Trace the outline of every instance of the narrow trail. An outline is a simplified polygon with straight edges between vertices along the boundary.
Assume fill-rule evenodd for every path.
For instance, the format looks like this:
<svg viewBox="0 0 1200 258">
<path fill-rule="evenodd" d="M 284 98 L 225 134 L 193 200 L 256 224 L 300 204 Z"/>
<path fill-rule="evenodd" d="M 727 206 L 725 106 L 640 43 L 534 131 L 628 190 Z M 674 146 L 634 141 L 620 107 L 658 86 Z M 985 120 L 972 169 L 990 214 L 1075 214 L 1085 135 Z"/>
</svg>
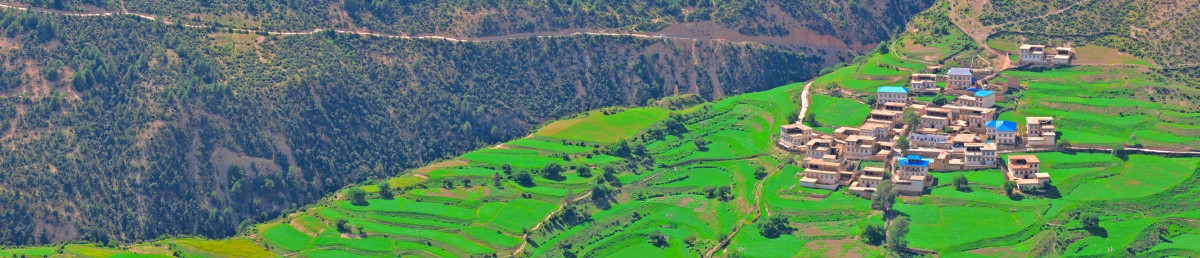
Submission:
<svg viewBox="0 0 1200 258">
<path fill-rule="evenodd" d="M 799 113 L 797 121 L 803 121 L 803 120 L 807 113 L 810 101 L 810 89 L 815 80 L 807 82 L 803 88 L 801 95 L 801 109 Z"/>
</svg>

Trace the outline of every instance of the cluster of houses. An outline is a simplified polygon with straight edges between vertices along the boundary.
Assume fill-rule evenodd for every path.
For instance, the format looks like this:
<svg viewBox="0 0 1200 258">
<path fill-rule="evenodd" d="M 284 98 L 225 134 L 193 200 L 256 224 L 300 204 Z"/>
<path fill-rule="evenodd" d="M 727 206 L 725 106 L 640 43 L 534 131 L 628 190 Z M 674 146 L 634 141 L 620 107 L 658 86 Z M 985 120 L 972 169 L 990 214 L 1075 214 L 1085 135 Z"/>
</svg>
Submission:
<svg viewBox="0 0 1200 258">
<path fill-rule="evenodd" d="M 779 142 L 780 147 L 805 154 L 801 162 L 804 167 L 799 184 L 804 187 L 830 189 L 846 186 L 850 191 L 869 196 L 883 180 L 890 180 L 898 191 L 905 194 L 920 194 L 932 185 L 931 171 L 955 171 L 994 168 L 1001 167 L 1007 179 L 1016 182 L 1022 189 L 1042 187 L 1050 180 L 1048 174 L 1040 173 L 1037 158 L 1033 156 L 1011 156 L 1006 164 L 1001 164 L 997 154 L 1003 151 L 1054 146 L 1056 141 L 1054 119 L 1050 117 L 1027 117 L 1024 133 L 1020 131 L 1017 122 L 997 120 L 996 102 L 1003 101 L 1003 95 L 1008 86 L 991 87 L 978 81 L 973 70 L 965 68 L 951 68 L 945 77 L 929 74 L 912 74 L 911 88 L 887 86 L 877 88 L 877 102 L 864 123 L 857 127 L 838 127 L 830 134 L 819 133 L 799 122 L 781 127 Z M 939 106 L 929 102 L 914 101 L 913 95 L 938 93 L 956 96 L 952 102 Z M 902 138 L 908 141 L 907 149 L 900 149 L 897 142 Z M 944 89 L 937 84 L 943 77 L 946 83 Z"/>
</svg>

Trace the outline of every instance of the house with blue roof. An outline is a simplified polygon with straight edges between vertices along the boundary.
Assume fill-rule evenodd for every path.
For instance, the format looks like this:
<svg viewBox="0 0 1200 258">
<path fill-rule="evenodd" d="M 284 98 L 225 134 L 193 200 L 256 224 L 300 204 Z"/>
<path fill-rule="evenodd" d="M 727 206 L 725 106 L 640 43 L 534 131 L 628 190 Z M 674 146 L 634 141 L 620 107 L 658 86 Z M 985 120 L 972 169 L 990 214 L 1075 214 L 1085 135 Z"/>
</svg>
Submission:
<svg viewBox="0 0 1200 258">
<path fill-rule="evenodd" d="M 888 86 L 882 86 L 877 89 L 877 104 L 882 105 L 888 103 L 901 103 L 908 104 L 908 97 L 909 91 L 906 87 Z"/>
<path fill-rule="evenodd" d="M 1009 121 L 999 120 L 994 120 L 987 122 L 986 127 L 988 138 L 1001 147 L 1012 147 L 1016 145 L 1017 123 Z"/>
<path fill-rule="evenodd" d="M 933 163 L 933 159 L 927 158 L 917 155 L 910 155 L 898 157 L 896 161 L 896 168 L 893 172 L 893 180 L 895 188 L 902 193 L 909 194 L 921 194 L 925 189 L 931 185 L 932 181 L 928 174 L 930 165 Z"/>
<path fill-rule="evenodd" d="M 989 108 L 995 105 L 996 99 L 995 91 L 978 89 L 972 90 L 968 89 L 969 94 L 958 96 L 955 101 L 958 105 L 972 107 Z"/>
<path fill-rule="evenodd" d="M 947 74 L 948 77 L 947 82 L 947 90 L 964 91 L 971 87 L 974 83 L 974 79 L 973 72 L 970 68 L 962 68 L 956 67 L 950 69 Z"/>
</svg>

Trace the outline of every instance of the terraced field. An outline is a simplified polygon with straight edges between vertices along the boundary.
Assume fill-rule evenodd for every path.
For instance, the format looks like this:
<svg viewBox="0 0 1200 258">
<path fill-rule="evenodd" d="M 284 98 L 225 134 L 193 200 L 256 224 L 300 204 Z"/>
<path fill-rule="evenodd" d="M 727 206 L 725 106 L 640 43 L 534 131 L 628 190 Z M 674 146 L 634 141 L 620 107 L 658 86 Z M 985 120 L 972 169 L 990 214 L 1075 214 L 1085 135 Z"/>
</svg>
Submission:
<svg viewBox="0 0 1200 258">
<path fill-rule="evenodd" d="M 1126 144 L 1174 148 L 1200 148 L 1200 108 L 1190 96 L 1200 96 L 1200 90 L 1169 83 L 1162 83 L 1165 79 L 1138 68 L 1086 67 L 1074 67 L 1042 71 L 1008 71 L 1001 75 L 1021 79 L 1028 89 L 1024 92 L 1015 110 L 1000 114 L 1000 118 L 1020 122 L 1023 129 L 1024 117 L 1033 116 L 1054 116 L 1062 138 L 1074 144 L 1105 146 Z"/>
</svg>

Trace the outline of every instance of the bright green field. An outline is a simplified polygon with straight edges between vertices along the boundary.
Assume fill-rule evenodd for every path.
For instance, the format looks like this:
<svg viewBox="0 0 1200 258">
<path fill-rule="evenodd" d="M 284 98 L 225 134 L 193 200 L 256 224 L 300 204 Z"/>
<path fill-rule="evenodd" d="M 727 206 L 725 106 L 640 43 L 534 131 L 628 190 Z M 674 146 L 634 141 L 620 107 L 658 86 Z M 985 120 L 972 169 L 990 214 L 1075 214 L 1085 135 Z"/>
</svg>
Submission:
<svg viewBox="0 0 1200 258">
<path fill-rule="evenodd" d="M 832 133 L 834 129 L 844 126 L 856 127 L 862 124 L 869 115 L 871 110 L 869 106 L 852 99 L 838 98 L 821 95 L 811 95 L 810 108 L 809 112 L 813 112 L 816 121 L 821 125 L 814 127 L 814 130 L 826 133 Z"/>
<path fill-rule="evenodd" d="M 669 113 L 667 109 L 655 108 L 634 108 L 612 115 L 606 115 L 597 111 L 590 112 L 583 118 L 563 120 L 552 123 L 537 131 L 536 135 L 573 141 L 608 143 L 614 143 L 620 140 L 634 135 L 643 128 L 667 117 Z"/>
</svg>

